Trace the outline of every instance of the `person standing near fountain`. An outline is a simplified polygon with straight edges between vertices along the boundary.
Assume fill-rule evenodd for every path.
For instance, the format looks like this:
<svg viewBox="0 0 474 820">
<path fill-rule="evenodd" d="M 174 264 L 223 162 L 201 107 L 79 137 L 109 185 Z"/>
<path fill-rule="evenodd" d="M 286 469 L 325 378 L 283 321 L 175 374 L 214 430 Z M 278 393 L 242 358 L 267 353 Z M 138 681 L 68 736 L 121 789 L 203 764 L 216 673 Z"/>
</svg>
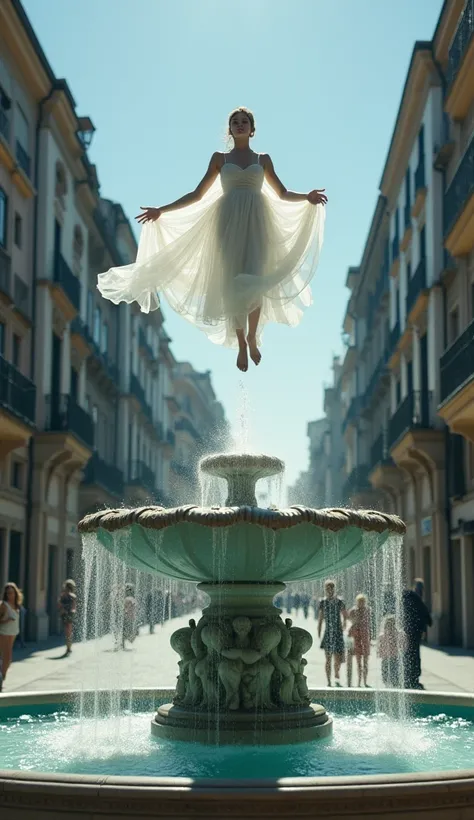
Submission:
<svg viewBox="0 0 474 820">
<path fill-rule="evenodd" d="M 63 625 L 66 644 L 66 655 L 71 654 L 72 650 L 73 634 L 73 630 L 76 613 L 77 604 L 76 589 L 76 584 L 71 578 L 64 582 L 62 593 L 58 601 L 58 609 Z"/>
<path fill-rule="evenodd" d="M 431 615 L 423 600 L 424 590 L 424 579 L 415 579 L 413 588 L 404 591 L 402 596 L 403 612 L 403 624 L 406 637 L 406 645 L 404 661 L 405 687 L 412 689 L 424 689 L 419 679 L 421 674 L 421 659 L 420 648 L 422 639 L 426 632 L 428 627 L 432 625 Z"/>
<path fill-rule="evenodd" d="M 23 599 L 22 593 L 14 582 L 8 582 L 4 588 L 2 599 L 0 603 L 0 690 L 6 678 L 7 673 L 12 661 L 13 645 L 20 629 L 20 611 Z"/>
<path fill-rule="evenodd" d="M 344 633 L 348 615 L 344 601 L 336 595 L 335 581 L 327 580 L 325 584 L 325 597 L 319 601 L 318 628 L 318 637 L 321 636 L 322 627 L 324 622 L 325 631 L 320 647 L 325 650 L 326 658 L 325 669 L 329 688 L 331 685 L 331 674 L 332 660 L 334 656 L 334 665 L 335 685 L 340 687 L 340 668 L 345 656 Z"/>
<path fill-rule="evenodd" d="M 122 648 L 124 651 L 126 642 L 134 643 L 138 633 L 137 620 L 137 602 L 134 594 L 135 590 L 133 584 L 126 584 L 125 589 L 124 612 L 122 639 Z"/>
<path fill-rule="evenodd" d="M 350 688 L 352 684 L 352 673 L 353 657 L 356 658 L 358 674 L 358 687 L 360 688 L 363 680 L 364 687 L 368 687 L 368 662 L 370 654 L 371 624 L 371 611 L 368 605 L 367 596 L 363 594 L 358 594 L 356 598 L 355 606 L 348 612 L 348 617 L 352 622 L 348 634 L 351 644 L 348 649 L 347 666 L 347 684 Z"/>
<path fill-rule="evenodd" d="M 327 199 L 323 189 L 302 193 L 289 191 L 278 178 L 269 155 L 257 153 L 250 148 L 250 139 L 255 135 L 255 117 L 249 109 L 242 107 L 233 110 L 228 119 L 228 137 L 232 145 L 230 152 L 214 152 L 205 175 L 193 191 L 162 207 L 143 207 L 136 219 L 145 226 L 141 234 L 136 262 L 99 274 L 97 286 L 103 297 L 113 302 L 138 302 L 143 313 L 159 308 L 159 292 L 164 294 L 171 307 L 206 333 L 212 342 L 238 348 L 237 367 L 244 372 L 248 370 L 248 356 L 257 366 L 261 359 L 259 342 L 264 324 L 274 322 L 294 326 L 300 322 L 303 308 L 311 303 L 309 284 L 316 269 L 323 236 L 324 209 Z"/>
</svg>

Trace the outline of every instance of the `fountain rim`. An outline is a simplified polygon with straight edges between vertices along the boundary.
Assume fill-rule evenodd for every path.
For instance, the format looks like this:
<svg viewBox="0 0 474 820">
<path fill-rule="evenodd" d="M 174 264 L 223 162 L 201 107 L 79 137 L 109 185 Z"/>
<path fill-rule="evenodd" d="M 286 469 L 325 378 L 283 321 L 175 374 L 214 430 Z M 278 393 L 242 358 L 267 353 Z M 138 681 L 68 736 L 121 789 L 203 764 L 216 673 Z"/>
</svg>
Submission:
<svg viewBox="0 0 474 820">
<path fill-rule="evenodd" d="M 199 465 L 200 471 L 207 474 L 220 476 L 225 478 L 233 472 L 250 471 L 261 474 L 256 476 L 256 479 L 280 474 L 285 471 L 285 463 L 277 457 L 271 456 L 265 454 L 247 453 L 218 453 L 205 456 L 200 460 Z"/>
<path fill-rule="evenodd" d="M 183 505 L 175 508 L 166 508 L 159 506 L 146 506 L 135 508 L 125 508 L 103 509 L 85 516 L 78 522 L 78 531 L 82 534 L 92 533 L 101 529 L 112 532 L 128 528 L 134 524 L 149 529 L 161 530 L 182 523 L 195 524 L 211 528 L 229 527 L 238 524 L 246 524 L 257 525 L 271 530 L 288 529 L 303 524 L 309 524 L 336 533 L 346 528 L 355 527 L 365 532 L 383 533 L 388 531 L 395 535 L 404 535 L 406 531 L 406 524 L 399 516 L 374 510 L 343 508 L 333 508 L 313 509 L 299 504 L 283 509 L 264 508 L 244 506 L 232 507 L 201 507 L 197 505 Z"/>
<path fill-rule="evenodd" d="M 105 818 L 108 812 L 102 801 L 107 797 L 131 797 L 142 800 L 145 793 L 151 797 L 156 794 L 169 795 L 184 788 L 191 797 L 208 793 L 211 800 L 215 800 L 213 792 L 230 795 L 262 795 L 293 794 L 296 806 L 299 797 L 309 793 L 336 811 L 336 807 L 349 797 L 362 805 L 367 797 L 377 798 L 377 807 L 381 798 L 391 800 L 399 798 L 408 811 L 406 800 L 413 791 L 413 797 L 426 797 L 430 808 L 448 808 L 446 797 L 449 793 L 453 799 L 450 809 L 455 805 L 455 795 L 461 787 L 474 796 L 474 769 L 377 775 L 283 778 L 278 780 L 258 779 L 213 780 L 209 778 L 201 778 L 197 781 L 182 777 L 115 776 L 70 774 L 8 769 L 0 770 L 0 808 L 2 804 L 3 785 L 8 782 L 8 794 L 12 798 L 16 792 L 20 805 L 23 796 L 34 799 L 34 792 L 24 789 L 25 783 L 38 789 L 38 809 L 45 792 L 62 800 L 68 793 L 72 798 L 102 795 L 101 803 Z M 0 693 L 0 707 L 76 703 L 79 696 L 84 694 L 95 695 L 93 690 L 50 691 L 11 693 Z M 435 706 L 459 705 L 474 708 L 474 694 L 412 690 L 404 692 L 411 702 Z M 341 701 L 349 693 L 351 698 L 367 702 L 373 699 L 375 690 L 342 689 L 331 691 L 331 696 Z M 160 699 L 169 697 L 175 689 L 138 687 L 132 690 L 134 694 Z M 323 701 L 329 690 L 310 688 L 311 697 Z M 400 690 L 387 690 L 384 694 L 396 696 Z M 193 817 L 215 816 L 196 813 Z M 31 811 L 35 804 L 28 802 Z M 93 795 L 90 787 L 95 786 Z M 174 813 L 169 809 L 167 816 Z M 89 816 L 90 810 L 83 812 Z M 292 816 L 300 816 L 297 811 Z"/>
</svg>

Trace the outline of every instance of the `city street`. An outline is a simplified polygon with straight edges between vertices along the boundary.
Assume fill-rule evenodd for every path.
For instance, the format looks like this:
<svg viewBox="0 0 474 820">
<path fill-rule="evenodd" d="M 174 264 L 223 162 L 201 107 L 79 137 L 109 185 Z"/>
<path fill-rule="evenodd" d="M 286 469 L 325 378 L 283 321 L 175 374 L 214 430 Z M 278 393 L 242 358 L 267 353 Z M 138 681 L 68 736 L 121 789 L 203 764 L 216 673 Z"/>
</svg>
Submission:
<svg viewBox="0 0 474 820">
<path fill-rule="evenodd" d="M 89 688 L 169 687 L 174 687 L 177 674 L 177 654 L 169 647 L 169 637 L 174 630 L 187 625 L 190 615 L 166 622 L 163 626 L 157 626 L 153 635 L 148 634 L 148 628 L 143 628 L 135 643 L 124 652 L 115 652 L 111 636 L 106 636 L 99 640 L 75 645 L 71 657 L 63 657 L 64 647 L 61 641 L 55 640 L 36 648 L 32 645 L 23 650 L 15 650 L 13 663 L 3 693 L 57 690 L 73 690 Z M 474 692 L 474 653 L 459 649 L 422 647 L 422 681 L 426 689 L 434 691 L 459 692 Z M 314 638 L 314 644 L 308 655 L 307 676 L 310 687 L 325 687 L 324 654 L 319 648 L 316 632 L 316 622 L 311 617 L 306 621 L 301 617 L 294 617 L 294 625 L 309 629 Z M 375 646 L 373 646 L 368 684 L 375 685 L 380 678 L 379 664 L 375 657 Z M 343 665 L 341 683 L 346 684 L 346 669 Z M 199 618 L 199 611 L 193 617 Z"/>
</svg>

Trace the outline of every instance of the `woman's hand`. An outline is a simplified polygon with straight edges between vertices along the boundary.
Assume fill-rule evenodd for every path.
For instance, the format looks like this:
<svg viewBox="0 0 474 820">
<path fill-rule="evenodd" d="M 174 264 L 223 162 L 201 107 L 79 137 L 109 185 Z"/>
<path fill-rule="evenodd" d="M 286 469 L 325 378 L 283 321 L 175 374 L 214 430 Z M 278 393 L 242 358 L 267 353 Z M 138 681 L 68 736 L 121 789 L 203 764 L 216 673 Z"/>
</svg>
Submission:
<svg viewBox="0 0 474 820">
<path fill-rule="evenodd" d="M 316 189 L 307 194 L 307 199 L 310 204 L 315 205 L 320 204 L 324 205 L 328 202 L 327 197 L 324 193 L 325 189 Z"/>
<path fill-rule="evenodd" d="M 150 221 L 154 222 L 161 216 L 162 212 L 161 208 L 152 207 L 148 207 L 140 206 L 141 210 L 145 212 L 140 214 L 135 217 L 135 218 L 141 225 Z"/>
</svg>

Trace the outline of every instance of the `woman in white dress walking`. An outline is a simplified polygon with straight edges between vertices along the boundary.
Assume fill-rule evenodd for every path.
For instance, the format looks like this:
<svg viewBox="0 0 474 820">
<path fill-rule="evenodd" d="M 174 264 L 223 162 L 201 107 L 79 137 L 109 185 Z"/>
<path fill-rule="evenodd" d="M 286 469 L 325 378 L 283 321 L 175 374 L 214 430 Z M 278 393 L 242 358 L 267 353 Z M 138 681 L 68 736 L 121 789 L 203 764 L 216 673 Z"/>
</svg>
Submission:
<svg viewBox="0 0 474 820">
<path fill-rule="evenodd" d="M 12 661 L 13 646 L 16 638 L 20 630 L 20 612 L 23 599 L 23 595 L 14 582 L 8 582 L 4 588 L 2 599 L 0 603 L 0 689 L 6 678 L 7 673 Z"/>
<path fill-rule="evenodd" d="M 228 130 L 234 146 L 229 153 L 215 152 L 212 156 L 206 174 L 194 190 L 170 204 L 160 207 L 142 207 L 137 219 L 143 226 L 136 263 L 112 269 L 98 276 L 98 287 L 102 295 L 113 302 L 138 302 L 143 313 L 159 308 L 159 294 L 163 293 L 173 309 L 204 331 L 213 342 L 238 348 L 237 366 L 242 371 L 248 370 L 248 355 L 256 365 L 261 359 L 259 344 L 264 325 L 273 322 L 295 326 L 301 320 L 302 308 L 312 303 L 309 283 L 315 272 L 323 239 L 324 209 L 327 199 L 323 189 L 313 190 L 306 194 L 287 190 L 276 174 L 269 154 L 256 154 L 250 147 L 250 139 L 255 135 L 255 121 L 252 112 L 245 108 L 238 108 L 229 115 Z"/>
</svg>

